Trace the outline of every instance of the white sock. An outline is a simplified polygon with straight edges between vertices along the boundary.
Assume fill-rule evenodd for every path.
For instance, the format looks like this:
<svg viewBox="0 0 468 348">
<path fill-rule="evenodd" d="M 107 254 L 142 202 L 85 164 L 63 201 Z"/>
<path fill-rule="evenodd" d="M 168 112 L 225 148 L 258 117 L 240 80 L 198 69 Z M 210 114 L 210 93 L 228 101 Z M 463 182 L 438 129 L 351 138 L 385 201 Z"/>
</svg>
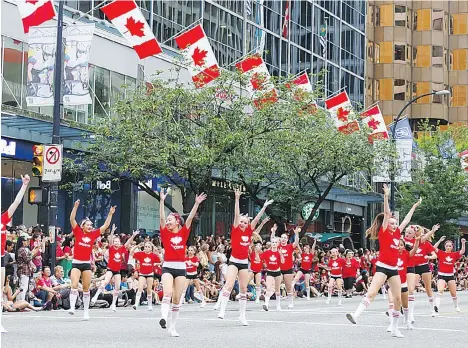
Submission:
<svg viewBox="0 0 468 348">
<path fill-rule="evenodd" d="M 338 298 L 340 304 L 342 301 L 342 290 L 338 290 Z"/>
<path fill-rule="evenodd" d="M 137 308 L 140 304 L 141 295 L 142 293 L 138 291 L 137 292 L 135 301 L 135 305 Z"/>
<path fill-rule="evenodd" d="M 265 305 L 268 307 L 270 299 L 273 293 L 267 291 L 265 295 Z"/>
<path fill-rule="evenodd" d="M 230 292 L 226 291 L 228 290 L 223 290 L 222 293 L 220 313 L 224 313 L 226 309 L 229 298 Z"/>
<path fill-rule="evenodd" d="M 434 311 L 434 297 L 432 296 L 433 297 L 429 297 L 428 300 L 430 305 L 431 311 Z"/>
<path fill-rule="evenodd" d="M 198 292 L 201 298 L 202 303 L 206 303 L 204 295 L 202 290 L 199 290 Z"/>
<path fill-rule="evenodd" d="M 386 295 L 386 291 L 387 293 L 385 286 L 382 286 L 381 289 L 382 293 L 385 298 Z"/>
<path fill-rule="evenodd" d="M 148 308 L 151 308 L 153 304 L 152 301 L 152 295 L 151 293 L 147 295 L 147 304 Z"/>
<path fill-rule="evenodd" d="M 114 290 L 113 293 L 112 306 L 116 306 L 116 304 L 118 297 L 119 292 L 118 290 Z"/>
<path fill-rule="evenodd" d="M 400 316 L 400 311 L 396 310 L 394 310 L 389 314 L 391 315 L 393 319 L 391 323 L 392 327 L 392 333 L 394 333 L 397 329 L 398 331 L 398 324 Z"/>
<path fill-rule="evenodd" d="M 456 296 L 454 297 L 452 297 L 453 303 L 455 307 L 458 307 L 458 297 Z"/>
<path fill-rule="evenodd" d="M 261 295 L 261 288 L 262 287 L 258 286 L 256 288 L 256 298 L 257 298 L 259 299 Z"/>
<path fill-rule="evenodd" d="M 408 322 L 409 314 L 409 309 L 407 308 L 403 308 L 404 316 L 405 323 L 406 322 Z"/>
<path fill-rule="evenodd" d="M 162 298 L 161 307 L 161 312 L 162 318 L 166 320 L 167 322 L 170 306 L 170 302 L 171 298 L 169 297 L 164 297 Z"/>
<path fill-rule="evenodd" d="M 291 307 L 293 304 L 293 298 L 294 300 L 293 295 L 293 293 L 289 293 L 287 294 L 288 298 L 288 302 L 290 303 L 288 303 Z"/>
<path fill-rule="evenodd" d="M 184 288 L 184 289 L 180 298 L 179 304 L 180 306 L 183 302 L 184 303 L 186 292 L 187 288 Z"/>
<path fill-rule="evenodd" d="M 92 299 L 93 304 L 95 302 L 96 302 L 100 294 L 102 293 L 103 289 L 100 287 L 99 287 Z"/>
<path fill-rule="evenodd" d="M 438 307 L 439 310 L 440 306 L 442 294 L 441 295 L 438 291 L 435 295 L 435 306 Z"/>
<path fill-rule="evenodd" d="M 414 311 L 415 299 L 414 295 L 409 295 L 408 298 L 409 303 L 408 301 L 409 307 L 408 305 L 409 313 L 409 318 L 413 319 L 414 317 Z"/>
<path fill-rule="evenodd" d="M 331 300 L 332 293 L 333 291 L 333 287 L 328 287 L 328 299 Z"/>
<path fill-rule="evenodd" d="M 240 293 L 239 306 L 240 304 L 240 315 L 241 317 L 245 317 L 246 312 L 247 298 L 246 294 L 244 293 Z"/>
<path fill-rule="evenodd" d="M 176 324 L 178 319 L 179 314 L 180 306 L 179 304 L 172 304 L 171 313 L 171 318 L 170 322 L 171 328 L 175 329 Z"/>
<path fill-rule="evenodd" d="M 369 305 L 371 301 L 370 300 L 367 294 L 366 294 L 359 305 L 355 312 L 353 316 L 355 318 L 359 317 L 362 313 Z M 389 315 L 391 315 L 390 313 Z"/>
<path fill-rule="evenodd" d="M 76 306 L 76 302 L 78 297 L 78 290 L 76 289 L 72 289 L 69 296 L 70 300 L 70 309 L 74 311 Z"/>
<path fill-rule="evenodd" d="M 89 309 L 90 301 L 90 293 L 88 290 L 87 292 L 83 292 L 83 296 L 84 312 L 85 314 L 88 313 Z"/>
<path fill-rule="evenodd" d="M 281 293 L 279 292 L 277 293 L 275 293 L 276 300 L 276 304 L 277 308 L 280 308 L 281 304 L 280 301 L 281 303 Z"/>
<path fill-rule="evenodd" d="M 311 298 L 310 297 L 310 287 L 306 287 L 307 299 Z"/>
</svg>

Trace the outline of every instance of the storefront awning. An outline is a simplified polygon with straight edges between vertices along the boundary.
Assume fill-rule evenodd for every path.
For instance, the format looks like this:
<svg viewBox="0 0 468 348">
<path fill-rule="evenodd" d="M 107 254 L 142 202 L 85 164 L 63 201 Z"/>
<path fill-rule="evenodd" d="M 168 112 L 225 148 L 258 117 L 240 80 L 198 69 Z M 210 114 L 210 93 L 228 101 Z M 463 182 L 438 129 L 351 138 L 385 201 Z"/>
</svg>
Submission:
<svg viewBox="0 0 468 348">
<path fill-rule="evenodd" d="M 20 115 L 2 110 L 1 119 L 2 136 L 17 139 L 38 143 L 50 143 L 52 138 L 53 118 L 45 115 L 30 116 Z M 85 143 L 90 141 L 92 133 L 86 130 L 67 124 L 65 120 L 61 120 L 60 131 L 60 137 L 65 148 L 72 149 L 80 149 Z M 9 108 L 2 105 L 2 109 Z"/>
<path fill-rule="evenodd" d="M 350 234 L 348 233 L 306 233 L 305 236 L 313 238 L 317 238 L 317 241 L 320 242 L 326 242 L 334 239 L 346 237 L 350 237 Z"/>
<path fill-rule="evenodd" d="M 350 188 L 339 186 L 334 186 L 330 191 L 326 199 L 350 204 L 353 204 L 365 207 L 370 203 L 383 203 L 383 195 L 373 192 L 361 192 L 354 190 Z M 323 190 L 327 187 L 323 184 Z"/>
</svg>

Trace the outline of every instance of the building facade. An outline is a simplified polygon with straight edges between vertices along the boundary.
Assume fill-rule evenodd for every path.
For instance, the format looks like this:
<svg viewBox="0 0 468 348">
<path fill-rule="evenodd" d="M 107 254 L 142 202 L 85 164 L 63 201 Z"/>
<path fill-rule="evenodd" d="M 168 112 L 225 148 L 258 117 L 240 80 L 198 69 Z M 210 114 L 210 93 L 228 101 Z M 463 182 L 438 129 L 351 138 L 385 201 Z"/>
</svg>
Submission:
<svg viewBox="0 0 468 348">
<path fill-rule="evenodd" d="M 393 120 L 408 101 L 415 97 L 435 91 L 450 90 L 451 96 L 435 95 L 421 98 L 404 111 L 412 122 L 413 130 L 417 130 L 417 125 L 420 120 L 428 118 L 435 124 L 439 122 L 443 125 L 450 123 L 468 124 L 468 73 L 467 69 L 468 59 L 468 2 L 464 1 L 449 0 L 445 1 L 369 1 L 367 5 L 367 46 L 366 105 L 379 101 L 387 123 Z"/>
</svg>

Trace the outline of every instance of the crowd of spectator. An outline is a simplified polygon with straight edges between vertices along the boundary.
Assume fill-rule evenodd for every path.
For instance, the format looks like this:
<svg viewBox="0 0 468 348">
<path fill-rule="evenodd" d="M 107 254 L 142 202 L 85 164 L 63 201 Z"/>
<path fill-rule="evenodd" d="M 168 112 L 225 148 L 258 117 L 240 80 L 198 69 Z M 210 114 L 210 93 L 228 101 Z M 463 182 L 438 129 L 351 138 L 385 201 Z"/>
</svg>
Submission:
<svg viewBox="0 0 468 348">
<path fill-rule="evenodd" d="M 3 311 L 70 309 L 69 299 L 71 283 L 69 277 L 73 256 L 74 239 L 72 234 L 68 235 L 59 233 L 56 242 L 56 268 L 51 270 L 51 236 L 46 235 L 39 226 L 27 228 L 23 225 L 10 229 L 6 244 L 7 255 L 5 259 L 6 275 L 6 284 L 3 290 Z M 196 254 L 199 260 L 198 275 L 206 302 L 216 301 L 220 290 L 224 284 L 231 251 L 230 238 L 209 236 L 205 238 L 197 237 L 195 242 Z M 330 250 L 319 245 L 315 250 L 313 266 L 310 279 L 311 295 L 315 297 L 327 296 L 329 276 L 327 264 L 330 257 Z M 128 251 L 122 264 L 122 283 L 117 306 L 132 306 L 135 302 L 138 285 L 138 266 L 132 258 L 132 253 Z M 355 257 L 361 266 L 354 285 L 353 295 L 364 295 L 372 278 L 378 253 L 373 250 L 360 249 L 355 252 Z M 109 244 L 108 240 L 109 232 L 105 232 L 94 244 L 92 256 L 92 270 L 93 274 L 91 292 L 92 297 L 104 278 L 107 266 Z M 149 241 L 154 245 L 154 252 L 164 261 L 164 251 L 159 236 L 137 235 L 130 250 L 142 249 L 144 242 Z M 456 272 L 457 290 L 466 290 L 468 286 L 468 259 L 465 255 L 456 263 Z M 160 283 L 161 267 L 155 268 L 155 277 L 152 289 L 145 289 L 140 301 L 143 306 L 147 300 L 146 294 L 151 291 L 154 304 L 159 304 L 162 298 L 162 287 Z M 111 280 L 93 307 L 108 308 L 112 302 L 113 281 Z M 262 294 L 257 294 L 253 280 L 249 283 L 247 296 L 249 300 L 262 299 L 265 285 L 262 280 Z M 201 302 L 191 284 L 187 289 L 185 303 Z M 306 291 L 303 276 L 295 285 L 296 296 L 304 298 Z M 437 278 L 437 261 L 430 260 L 433 273 L 433 287 L 436 288 Z M 300 247 L 295 253 L 295 269 L 299 270 L 300 260 Z M 240 288 L 236 282 L 231 294 L 231 300 L 235 300 Z M 123 245 L 132 235 L 121 233 L 120 237 Z M 269 241 L 262 241 L 264 251 L 270 247 Z M 342 257 L 346 251 L 340 244 L 339 251 Z M 424 285 L 418 284 L 417 291 L 424 291 Z M 284 285 L 281 289 L 282 296 L 286 296 Z M 77 308 L 83 303 L 78 299 Z"/>
</svg>

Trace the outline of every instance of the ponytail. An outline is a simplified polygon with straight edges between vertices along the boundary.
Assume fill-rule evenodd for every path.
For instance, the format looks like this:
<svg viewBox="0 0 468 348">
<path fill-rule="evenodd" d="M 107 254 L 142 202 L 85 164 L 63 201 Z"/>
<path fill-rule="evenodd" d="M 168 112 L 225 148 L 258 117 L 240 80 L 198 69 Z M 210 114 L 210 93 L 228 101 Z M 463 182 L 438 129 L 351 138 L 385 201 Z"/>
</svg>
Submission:
<svg viewBox="0 0 468 348">
<path fill-rule="evenodd" d="M 377 240 L 379 231 L 382 226 L 384 218 L 384 213 L 379 213 L 375 218 L 372 224 L 368 230 L 366 232 L 366 237 L 371 239 L 372 240 Z"/>
</svg>

